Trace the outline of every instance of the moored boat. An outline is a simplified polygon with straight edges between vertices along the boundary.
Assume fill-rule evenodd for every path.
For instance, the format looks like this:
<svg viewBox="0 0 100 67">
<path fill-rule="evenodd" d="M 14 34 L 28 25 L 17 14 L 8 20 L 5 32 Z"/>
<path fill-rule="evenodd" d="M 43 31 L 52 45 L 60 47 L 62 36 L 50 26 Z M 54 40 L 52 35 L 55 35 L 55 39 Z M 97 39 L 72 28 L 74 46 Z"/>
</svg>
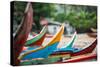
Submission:
<svg viewBox="0 0 100 67">
<path fill-rule="evenodd" d="M 44 41 L 47 30 L 47 26 L 44 26 L 41 32 L 33 37 L 32 39 L 27 40 L 27 43 L 26 41 L 25 46 L 42 46 L 43 41 Z"/>
<path fill-rule="evenodd" d="M 23 60 L 31 59 L 36 58 L 46 58 L 55 50 L 61 39 L 62 35 L 64 31 L 64 25 L 62 25 L 60 29 L 53 37 L 50 42 L 47 42 L 49 43 L 45 45 L 47 46 L 44 46 L 31 50 L 21 53 L 18 59 Z"/>
</svg>

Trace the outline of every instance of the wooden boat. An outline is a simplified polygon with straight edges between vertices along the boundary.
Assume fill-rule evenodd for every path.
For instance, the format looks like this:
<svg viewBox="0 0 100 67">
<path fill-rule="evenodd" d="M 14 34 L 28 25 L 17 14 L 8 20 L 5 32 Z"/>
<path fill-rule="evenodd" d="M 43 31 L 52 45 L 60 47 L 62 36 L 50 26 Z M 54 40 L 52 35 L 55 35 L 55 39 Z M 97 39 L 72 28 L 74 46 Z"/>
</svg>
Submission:
<svg viewBox="0 0 100 67">
<path fill-rule="evenodd" d="M 47 33 L 45 37 L 47 38 L 51 38 L 55 35 L 49 34 Z M 37 34 L 38 33 L 32 32 L 32 36 L 36 36 Z"/>
<path fill-rule="evenodd" d="M 98 32 L 97 31 L 97 29 L 91 28 L 91 31 L 94 33 Z"/>
<path fill-rule="evenodd" d="M 36 59 L 24 61 L 21 62 L 21 65 L 33 64 L 37 64 L 41 63 L 42 64 L 53 63 L 59 61 L 61 61 L 62 58 L 66 59 L 70 59 L 70 55 L 72 55 L 68 52 L 67 52 L 63 53 L 65 52 L 57 54 L 58 53 L 56 53 L 55 52 L 53 53 L 49 56 L 47 57 L 49 58 L 41 59 Z M 67 48 L 72 47 L 72 45 L 74 41 L 76 38 L 76 31 L 72 37 L 71 41 L 68 43 L 66 47 L 69 47 Z M 46 62 L 45 63 L 45 61 L 46 61 Z M 31 64 L 31 62 L 32 62 L 32 63 Z"/>
<path fill-rule="evenodd" d="M 75 40 L 76 40 L 77 33 L 75 32 L 72 37 L 70 41 L 69 40 L 68 44 L 65 44 L 67 45 L 62 48 L 60 48 L 60 50 L 69 49 L 67 48 L 72 48 L 73 45 Z"/>
<path fill-rule="evenodd" d="M 83 55 L 87 54 L 92 53 L 95 48 L 97 44 L 97 38 L 91 45 L 83 49 L 70 48 L 62 51 L 57 51 L 51 54 L 50 56 L 61 55 L 67 55 L 65 56 L 70 55 L 69 59 L 74 57 L 80 56 L 80 58 L 82 54 Z M 68 58 L 61 57 L 61 59 L 68 59 Z M 60 61 L 61 62 L 64 60 Z M 57 62 L 58 62 L 58 61 L 57 60 Z"/>
<path fill-rule="evenodd" d="M 12 60 L 11 64 L 14 65 L 19 65 L 20 60 L 19 62 L 18 57 L 22 51 L 24 45 L 28 37 L 30 31 L 31 31 L 33 20 L 33 12 L 31 3 L 28 3 L 26 8 L 24 16 L 20 25 L 20 28 L 19 26 L 16 32 L 15 37 L 13 39 L 13 45 L 11 45 L 12 47 L 11 52 L 12 50 L 12 55 L 11 56 Z"/>
<path fill-rule="evenodd" d="M 43 59 L 36 59 L 34 60 L 35 59 L 29 60 L 23 61 L 22 60 L 21 65 L 26 65 L 39 64 L 49 64 L 53 63 L 51 64 L 56 63 L 65 63 L 78 62 L 86 61 L 95 60 L 97 59 L 97 54 L 91 54 L 93 53 L 89 54 L 85 54 L 77 57 L 71 57 L 71 59 L 69 54 L 65 55 L 65 54 L 61 56 L 57 55 L 55 56 L 51 56 L 47 58 Z M 60 58 L 63 57 L 64 57 L 64 59 Z"/>
<path fill-rule="evenodd" d="M 90 37 L 96 38 L 97 37 L 97 33 L 88 33 L 86 34 Z"/>
<path fill-rule="evenodd" d="M 83 62 L 81 61 L 86 61 L 94 59 L 97 59 L 97 54 L 94 54 L 90 53 L 92 54 L 86 55 L 86 54 L 82 56 L 70 59 L 71 60 L 67 60 L 67 63 L 72 62 L 81 62 L 79 61 Z"/>
<path fill-rule="evenodd" d="M 58 52 L 56 53 L 66 52 L 70 52 L 71 56 L 76 56 L 84 54 L 90 53 L 96 48 L 97 42 L 97 38 L 91 45 L 87 47 L 82 49 L 74 48 L 75 47 L 69 48 L 64 48 L 66 49 L 56 51 L 55 53 Z"/>
<path fill-rule="evenodd" d="M 47 26 L 44 26 L 44 27 L 40 33 L 38 35 L 34 36 L 35 37 L 29 40 L 27 40 L 27 43 L 26 41 L 25 46 L 42 46 L 43 41 L 44 41 L 47 30 Z"/>
<path fill-rule="evenodd" d="M 63 59 L 70 59 L 71 58 L 71 52 L 68 52 L 68 51 L 67 52 L 63 52 L 64 49 L 69 49 L 72 48 L 73 44 L 76 38 L 76 32 L 74 34 L 71 39 L 70 42 L 68 42 L 68 44 L 62 48 L 54 50 L 54 52 L 52 54 L 50 54 L 48 59 L 51 59 L 51 61 L 48 61 L 48 63 L 54 63 L 58 61 L 62 61 Z M 55 59 L 54 58 L 55 58 Z M 54 59 L 54 60 L 53 59 Z M 52 61 L 53 60 L 53 61 Z"/>
<path fill-rule="evenodd" d="M 50 56 L 47 58 L 43 59 L 37 58 L 39 59 L 34 59 L 21 61 L 20 65 L 26 65 L 39 64 L 49 64 L 54 63 L 58 61 L 61 61 L 61 57 L 66 57 L 64 58 L 69 59 L 70 55 L 58 55 L 54 56 Z"/>
<path fill-rule="evenodd" d="M 96 38 L 97 36 L 97 29 L 91 28 L 90 27 L 91 32 L 89 32 L 86 34 L 90 37 Z"/>
<path fill-rule="evenodd" d="M 75 57 L 73 57 L 70 59 L 65 60 L 62 62 L 55 62 L 58 63 L 67 63 L 78 62 L 87 61 L 95 59 L 96 61 L 97 57 L 97 54 L 89 53 L 91 54 L 86 54 Z"/>
<path fill-rule="evenodd" d="M 93 55 L 92 52 L 95 49 L 95 46 L 93 45 L 98 44 L 96 43 L 98 41 L 96 40 L 91 45 L 81 50 L 82 50 L 77 52 L 77 51 L 75 53 L 71 51 L 66 51 L 64 52 L 64 51 L 61 52 L 60 50 L 58 53 L 56 52 L 56 53 L 53 53 L 48 56 L 48 58 L 44 58 L 44 59 L 32 59 L 32 60 L 23 61 L 21 62 L 22 65 L 25 65 L 26 64 L 27 65 L 27 64 L 50 64 L 50 63 L 67 63 L 67 62 L 76 62 L 77 61 L 78 62 L 78 61 L 85 61 L 86 60 L 96 59 L 96 54 Z M 79 54 L 76 54 L 76 53 L 78 53 L 78 52 L 83 52 L 81 54 L 79 53 Z M 92 48 L 91 50 L 90 48 Z M 88 49 L 89 51 L 87 51 Z M 86 51 L 85 53 L 84 51 Z M 64 61 L 64 60 L 66 60 Z M 77 50 L 77 49 L 76 49 Z M 76 55 L 75 54 L 76 54 Z M 91 54 L 91 55 L 90 54 Z M 68 60 L 68 61 L 67 61 Z"/>
<path fill-rule="evenodd" d="M 63 61 L 58 61 L 54 63 L 61 63 L 74 62 L 84 61 L 87 60 L 96 59 L 97 57 L 96 53 L 94 53 L 96 54 L 92 53 L 95 48 L 97 44 L 97 38 L 91 45 L 85 48 L 80 50 L 76 49 L 76 52 L 75 50 L 73 51 L 67 51 L 59 52 L 57 53 L 65 54 L 67 54 L 65 53 L 70 54 L 70 59 L 64 59 L 66 61 L 61 60 Z M 61 58 L 63 59 L 63 57 Z M 68 52 L 69 52 L 70 53 L 68 53 Z"/>
<path fill-rule="evenodd" d="M 46 58 L 55 50 L 61 39 L 62 35 L 64 31 L 64 25 L 62 25 L 60 29 L 53 37 L 50 42 L 47 42 L 49 43 L 45 45 L 47 46 L 44 46 L 31 50 L 24 52 L 22 52 L 18 58 L 18 59 L 23 60 L 31 59 L 38 58 Z"/>
<path fill-rule="evenodd" d="M 89 53 L 93 53 L 91 52 L 96 48 L 97 42 L 97 38 L 91 45 L 83 49 L 74 51 L 73 52 L 71 56 L 76 56 Z"/>
<path fill-rule="evenodd" d="M 60 53 L 60 55 L 64 54 L 68 54 L 69 52 L 67 51 L 71 50 L 70 51 L 74 49 L 72 47 L 74 42 L 76 38 L 76 32 L 75 32 L 70 41 L 67 45 L 62 48 L 59 48 L 54 51 L 51 55 L 59 55 Z"/>
</svg>

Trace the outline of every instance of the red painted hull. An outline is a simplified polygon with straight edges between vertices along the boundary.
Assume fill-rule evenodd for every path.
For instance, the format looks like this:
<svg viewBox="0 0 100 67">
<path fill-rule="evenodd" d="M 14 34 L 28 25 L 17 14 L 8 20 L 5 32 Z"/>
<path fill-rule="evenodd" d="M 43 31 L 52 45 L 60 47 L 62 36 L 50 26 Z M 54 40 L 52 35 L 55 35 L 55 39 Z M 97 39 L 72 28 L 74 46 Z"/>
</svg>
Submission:
<svg viewBox="0 0 100 67">
<path fill-rule="evenodd" d="M 82 57 L 80 55 L 80 58 L 72 59 L 67 61 L 67 63 L 72 62 L 78 62 L 85 61 L 93 59 L 96 59 L 97 57 L 97 55 L 95 54 L 91 55 Z"/>
<path fill-rule="evenodd" d="M 44 36 L 35 42 L 29 45 L 32 46 L 42 46 L 42 44 L 45 38 L 46 34 L 44 35 L 42 35 Z"/>
<path fill-rule="evenodd" d="M 78 52 L 72 53 L 71 57 L 72 56 L 76 56 L 89 53 L 93 53 L 91 52 L 96 48 L 97 42 L 97 38 L 90 46 Z"/>
<path fill-rule="evenodd" d="M 97 59 L 97 54 L 88 54 L 90 55 L 86 55 L 75 58 L 70 59 L 66 60 L 63 62 L 55 62 L 58 63 L 68 63 L 79 62 L 86 61 L 94 59 Z"/>
<path fill-rule="evenodd" d="M 78 52 L 72 53 L 74 52 L 66 52 L 68 51 L 64 52 L 57 52 L 50 55 L 59 55 L 57 54 L 62 55 L 67 54 L 71 54 L 71 57 L 81 55 L 89 53 L 93 53 L 91 52 L 96 48 L 97 42 L 97 38 L 91 45 L 84 49 Z"/>
<path fill-rule="evenodd" d="M 13 61 L 12 59 L 12 65 L 16 65 L 15 66 L 19 65 L 20 60 L 18 60 L 18 57 L 23 49 L 23 47 L 27 39 L 32 27 L 33 19 L 33 13 L 32 6 L 29 2 L 27 5 L 26 11 L 25 9 L 25 14 L 20 25 L 19 29 L 17 31 L 15 36 L 13 40 L 13 46 L 12 44 L 13 47 L 12 51 L 13 51 L 12 57 Z"/>
</svg>

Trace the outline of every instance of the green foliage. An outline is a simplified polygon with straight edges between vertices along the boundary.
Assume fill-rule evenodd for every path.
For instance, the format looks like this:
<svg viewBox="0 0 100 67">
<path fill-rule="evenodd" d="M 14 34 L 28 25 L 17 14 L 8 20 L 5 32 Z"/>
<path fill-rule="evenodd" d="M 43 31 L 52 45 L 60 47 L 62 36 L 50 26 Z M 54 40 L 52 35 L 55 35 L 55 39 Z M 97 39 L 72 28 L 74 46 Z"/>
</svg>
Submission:
<svg viewBox="0 0 100 67">
<path fill-rule="evenodd" d="M 33 2 L 32 5 L 34 14 L 33 12 L 33 18 L 36 25 L 37 30 L 41 30 L 42 29 L 40 23 L 40 21 L 41 17 L 48 18 L 52 18 L 56 21 L 62 22 L 61 23 L 65 21 L 69 21 L 70 24 L 80 32 L 82 31 L 85 32 L 89 29 L 93 27 L 93 28 L 97 28 L 97 7 L 93 6 L 84 6 L 80 5 L 82 6 L 78 5 L 77 6 L 75 5 L 67 5 L 59 4 L 61 5 L 56 4 L 40 3 Z M 21 2 L 17 1 L 19 2 L 16 1 L 14 4 L 14 22 L 18 24 L 20 23 L 25 9 L 27 3 L 25 2 Z M 59 11 L 57 11 L 57 7 L 54 6 L 57 6 L 58 5 L 60 9 Z M 60 10 L 64 10 L 63 11 L 62 13 L 59 13 Z"/>
<path fill-rule="evenodd" d="M 60 22 L 69 21 L 72 26 L 77 29 L 78 32 L 85 32 L 89 30 L 91 28 L 97 28 L 97 11 L 96 7 L 91 6 L 93 7 L 85 6 L 69 6 L 68 7 L 72 8 L 69 10 L 70 12 L 66 14 L 67 13 L 60 13 L 55 16 L 55 20 Z M 87 10 L 91 8 L 94 8 L 90 10 Z M 67 9 L 66 11 L 68 11 Z M 67 7 L 67 6 L 66 6 L 66 7 Z"/>
<path fill-rule="evenodd" d="M 46 3 L 42 4 L 44 3 L 39 3 L 33 2 L 32 5 L 34 14 L 33 12 L 33 16 L 34 22 L 38 31 L 40 31 L 42 29 L 40 23 L 41 16 L 42 17 L 48 17 L 49 18 L 53 16 L 54 15 L 53 12 L 55 12 L 55 9 L 53 5 L 55 4 L 48 4 Z M 14 21 L 13 19 L 14 23 L 20 24 L 21 21 L 24 14 L 24 11 L 26 7 L 27 3 L 28 2 L 21 2 L 18 1 L 14 2 Z"/>
<path fill-rule="evenodd" d="M 53 5 L 55 4 L 50 4 L 46 3 L 42 4 L 44 3 L 32 3 L 33 5 L 34 13 L 41 15 L 39 16 L 48 17 L 52 17 L 53 14 L 52 14 L 55 10 L 54 6 Z"/>
<path fill-rule="evenodd" d="M 43 3 L 45 4 L 41 3 L 32 3 L 34 12 L 34 20 L 38 30 L 42 30 L 41 29 L 40 21 L 41 17 L 49 17 L 49 18 L 53 16 L 53 13 L 55 10 L 53 6 L 53 4 L 51 4 Z"/>
<path fill-rule="evenodd" d="M 66 20 L 66 15 L 64 13 L 60 13 L 58 14 L 57 14 L 56 18 L 55 16 L 56 21 L 63 22 Z"/>
<path fill-rule="evenodd" d="M 14 14 L 13 12 L 14 18 L 14 23 L 20 24 L 21 21 L 24 14 L 24 11 L 26 6 L 26 2 L 23 2 L 23 5 L 22 2 L 16 2 L 18 1 L 14 2 Z"/>
</svg>

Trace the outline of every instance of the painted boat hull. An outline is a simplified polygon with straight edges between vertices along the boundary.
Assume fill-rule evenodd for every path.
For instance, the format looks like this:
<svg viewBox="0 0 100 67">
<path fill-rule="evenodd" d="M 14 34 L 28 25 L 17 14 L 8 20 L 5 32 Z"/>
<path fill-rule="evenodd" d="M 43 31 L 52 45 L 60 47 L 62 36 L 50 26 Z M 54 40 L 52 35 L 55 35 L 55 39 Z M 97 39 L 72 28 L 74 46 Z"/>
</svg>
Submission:
<svg viewBox="0 0 100 67">
<path fill-rule="evenodd" d="M 21 60 L 25 60 L 35 58 L 47 58 L 56 48 L 59 43 L 59 42 L 61 39 L 62 35 L 64 31 L 64 26 L 62 25 L 60 29 L 56 34 L 46 46 L 37 48 L 38 49 L 28 51 L 20 54 L 19 59 Z"/>
<path fill-rule="evenodd" d="M 12 51 L 11 49 L 12 53 L 11 57 L 12 55 L 11 59 L 12 57 L 12 61 L 11 64 L 14 65 L 19 65 L 20 60 L 19 62 L 18 57 L 20 54 L 27 39 L 32 27 L 33 19 L 33 14 L 32 5 L 29 3 L 28 3 L 26 8 L 24 16 L 20 25 L 20 28 L 19 26 L 13 39 Z"/>
<path fill-rule="evenodd" d="M 52 53 L 52 54 L 48 56 L 50 57 L 40 60 L 36 60 L 38 59 L 32 60 L 28 60 L 27 62 L 25 61 L 21 63 L 22 65 L 25 64 L 32 64 L 31 62 L 33 62 L 33 64 L 46 64 L 55 63 L 64 63 L 75 62 L 85 61 L 93 59 L 96 59 L 97 57 L 97 55 L 92 53 L 92 52 L 95 48 L 96 47 L 91 45 L 95 45 L 97 41 L 97 38 L 90 46 L 86 48 L 81 51 L 88 50 L 89 50 L 89 51 L 84 53 L 83 51 L 82 54 L 72 55 L 74 54 L 76 54 L 70 51 L 68 51 L 62 52 L 64 51 L 60 52 L 56 53 L 58 52 L 54 53 Z M 90 51 L 89 48 L 90 47 L 92 48 Z M 67 60 L 65 61 L 63 62 L 63 60 Z M 77 52 L 76 51 L 76 53 L 77 53 Z M 57 57 L 58 56 L 60 57 Z M 38 62 L 37 63 L 37 61 L 38 61 Z M 45 61 L 46 61 L 46 62 L 45 63 Z"/>
<path fill-rule="evenodd" d="M 61 50 L 55 51 L 55 53 L 68 52 L 70 52 L 71 56 L 76 56 L 89 53 L 93 53 L 91 52 L 96 48 L 97 42 L 97 38 L 91 45 L 83 49 L 72 48 L 68 48 Z"/>
<path fill-rule="evenodd" d="M 87 61 L 95 59 L 96 61 L 97 57 L 97 54 L 91 54 L 93 53 L 89 54 L 86 54 L 78 56 L 72 57 L 70 58 L 72 59 L 68 59 L 62 62 L 54 62 L 57 63 L 67 63 L 80 62 Z"/>
<path fill-rule="evenodd" d="M 22 65 L 31 65 L 35 64 L 33 65 L 38 64 L 53 64 L 54 63 L 62 60 L 62 57 L 68 59 L 70 58 L 70 55 L 68 54 L 64 54 L 66 55 L 62 55 L 50 56 L 48 58 L 42 59 L 37 59 L 33 60 L 35 59 L 23 61 L 19 64 Z"/>
<path fill-rule="evenodd" d="M 81 50 L 78 50 L 72 53 L 72 56 L 82 55 L 83 54 L 92 53 L 92 51 L 96 48 L 97 42 L 97 38 L 91 45 Z"/>
<path fill-rule="evenodd" d="M 47 29 L 47 26 L 44 26 L 44 27 L 40 33 L 35 36 L 33 36 L 35 37 L 29 40 L 28 39 L 25 45 L 26 46 L 42 46 L 42 44 L 45 38 Z"/>
</svg>

